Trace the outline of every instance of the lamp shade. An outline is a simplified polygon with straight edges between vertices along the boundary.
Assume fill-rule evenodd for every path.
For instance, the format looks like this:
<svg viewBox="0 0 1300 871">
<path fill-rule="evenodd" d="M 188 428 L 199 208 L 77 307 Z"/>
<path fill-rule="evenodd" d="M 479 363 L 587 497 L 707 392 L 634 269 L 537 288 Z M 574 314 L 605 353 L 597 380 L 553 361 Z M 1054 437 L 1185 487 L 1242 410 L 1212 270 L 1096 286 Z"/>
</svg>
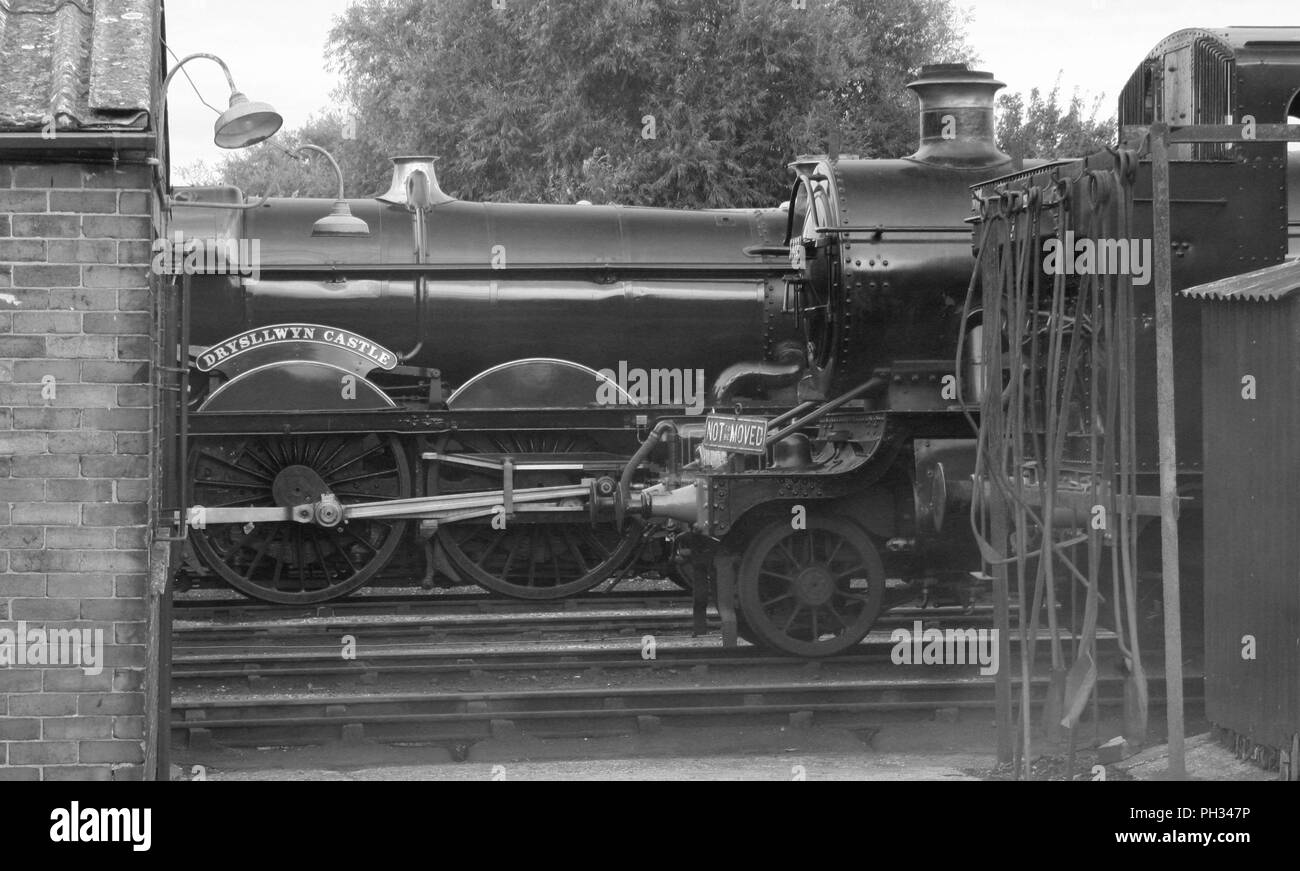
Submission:
<svg viewBox="0 0 1300 871">
<path fill-rule="evenodd" d="M 312 237 L 365 237 L 370 235 L 368 224 L 363 220 L 352 215 L 350 208 L 346 202 L 339 200 L 335 203 L 330 213 L 313 224 Z"/>
<path fill-rule="evenodd" d="M 250 101 L 242 92 L 233 92 L 231 98 L 229 108 L 219 116 L 215 124 L 214 133 L 215 144 L 222 148 L 231 149 L 243 148 L 260 142 L 275 134 L 283 124 L 283 118 L 267 103 Z"/>
</svg>

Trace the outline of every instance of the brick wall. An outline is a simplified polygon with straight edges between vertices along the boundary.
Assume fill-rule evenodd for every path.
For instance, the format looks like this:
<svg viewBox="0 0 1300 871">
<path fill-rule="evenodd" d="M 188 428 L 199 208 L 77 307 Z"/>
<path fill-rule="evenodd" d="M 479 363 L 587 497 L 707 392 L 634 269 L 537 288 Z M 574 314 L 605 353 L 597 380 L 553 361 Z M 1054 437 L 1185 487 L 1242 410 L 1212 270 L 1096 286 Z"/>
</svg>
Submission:
<svg viewBox="0 0 1300 871">
<path fill-rule="evenodd" d="M 103 630 L 103 671 L 95 676 L 74 665 L 11 664 L 0 667 L 0 779 L 136 779 L 141 775 L 144 752 L 144 694 L 151 426 L 150 366 L 154 333 L 149 265 L 153 204 L 149 167 L 103 164 L 11 164 L 0 157 L 0 628 L 80 629 Z"/>
</svg>

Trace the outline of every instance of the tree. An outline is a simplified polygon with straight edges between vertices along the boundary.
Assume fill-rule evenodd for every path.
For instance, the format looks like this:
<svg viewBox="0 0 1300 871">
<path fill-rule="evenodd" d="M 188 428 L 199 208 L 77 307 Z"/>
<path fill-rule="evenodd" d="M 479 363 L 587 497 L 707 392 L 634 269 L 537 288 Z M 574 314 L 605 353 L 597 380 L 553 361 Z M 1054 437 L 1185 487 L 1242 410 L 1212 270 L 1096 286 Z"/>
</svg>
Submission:
<svg viewBox="0 0 1300 871">
<path fill-rule="evenodd" d="M 923 63 L 963 60 L 970 54 L 951 0 L 361 0 L 336 19 L 328 47 L 344 83 L 336 97 L 348 108 L 330 113 L 288 139 L 338 145 L 350 193 L 367 195 L 387 187 L 389 155 L 439 154 L 439 178 L 447 192 L 471 200 L 569 202 L 577 200 L 685 207 L 764 207 L 784 198 L 790 160 L 800 153 L 822 153 L 831 131 L 839 131 L 844 151 L 889 158 L 913 150 L 916 137 L 915 103 L 903 86 Z M 282 171 L 305 191 L 312 185 L 268 145 L 226 161 L 221 177 L 254 191 Z M 348 112 L 356 116 L 357 140 L 342 141 L 338 127 Z"/>
<path fill-rule="evenodd" d="M 1097 118 L 1104 97 L 1098 97 L 1087 111 L 1077 88 L 1073 93 L 1067 106 L 1062 106 L 1060 100 L 1060 73 L 1055 83 L 1045 95 L 1037 88 L 1031 89 L 1027 97 L 1021 93 L 1002 94 L 998 100 L 997 138 L 1000 149 L 1014 157 L 1035 158 L 1081 157 L 1115 144 L 1117 120 L 1114 115 L 1100 122 Z"/>
</svg>

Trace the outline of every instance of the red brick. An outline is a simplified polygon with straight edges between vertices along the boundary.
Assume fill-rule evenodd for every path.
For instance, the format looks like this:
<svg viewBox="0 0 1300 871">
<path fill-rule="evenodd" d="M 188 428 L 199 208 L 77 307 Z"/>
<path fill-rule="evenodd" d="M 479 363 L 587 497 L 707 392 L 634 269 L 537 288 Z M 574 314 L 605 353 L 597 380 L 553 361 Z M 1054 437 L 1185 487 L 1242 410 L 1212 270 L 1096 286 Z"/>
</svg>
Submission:
<svg viewBox="0 0 1300 871">
<path fill-rule="evenodd" d="M 78 238 L 81 234 L 81 217 L 72 215 L 29 214 L 15 214 L 12 218 L 12 233 L 15 238 Z"/>
<path fill-rule="evenodd" d="M 45 496 L 45 481 L 38 479 L 6 479 L 0 481 L 0 502 L 9 502 L 13 503 L 42 500 Z"/>
<path fill-rule="evenodd" d="M 44 720 L 42 737 L 49 740 L 86 739 L 109 738 L 113 737 L 113 717 L 82 717 L 48 718 Z"/>
<path fill-rule="evenodd" d="M 113 336 L 87 335 L 77 335 L 75 336 L 52 336 L 47 339 L 48 355 L 53 357 L 113 360 L 115 344 Z"/>
<path fill-rule="evenodd" d="M 106 455 L 83 457 L 81 461 L 81 474 L 88 478 L 146 478 L 150 472 L 148 458 L 144 456 L 117 456 Z"/>
<path fill-rule="evenodd" d="M 104 647 L 104 659 L 103 664 L 110 666 L 125 667 L 130 667 L 142 669 L 146 666 L 147 658 L 144 645 L 109 645 Z"/>
<path fill-rule="evenodd" d="M 0 719 L 0 740 L 23 741 L 41 738 L 41 720 L 33 718 L 22 718 L 6 717 Z"/>
<path fill-rule="evenodd" d="M 36 261 L 45 261 L 47 257 L 45 241 L 37 239 L 0 239 L 0 261 L 7 262 Z"/>
<path fill-rule="evenodd" d="M 88 431 L 79 432 L 53 432 L 48 435 L 48 452 L 58 454 L 112 454 L 115 450 L 116 441 L 112 433 Z M 0 434 L 0 445 L 3 445 L 3 434 Z"/>
<path fill-rule="evenodd" d="M 118 692 L 137 692 L 142 689 L 144 680 L 144 671 L 140 669 L 115 669 L 113 675 L 113 689 Z"/>
<path fill-rule="evenodd" d="M 88 675 L 79 667 L 48 668 L 44 673 L 43 690 L 47 692 L 106 692 L 112 688 L 112 673 L 107 669 L 95 675 Z"/>
<path fill-rule="evenodd" d="M 145 603 L 141 600 L 123 599 L 114 598 L 110 599 L 83 599 L 81 603 L 81 617 L 87 620 L 120 621 L 143 620 L 146 615 Z M 140 553 L 140 562 L 145 563 L 144 554 Z"/>
<path fill-rule="evenodd" d="M 30 406 L 41 402 L 41 387 L 37 385 L 14 385 L 6 380 L 0 380 L 0 406 Z M 7 375 L 11 377 L 11 373 L 6 371 L 6 367 L 0 366 L 0 377 Z"/>
<path fill-rule="evenodd" d="M 80 520 L 80 506 L 71 503 L 63 504 L 54 504 L 41 502 L 14 504 L 12 514 L 12 521 L 16 523 L 39 523 L 47 525 L 77 525 Z"/>
<path fill-rule="evenodd" d="M 51 598 L 76 598 L 113 596 L 113 575 L 100 573 L 80 573 L 66 574 L 52 573 L 47 575 L 47 596 Z M 111 530 L 49 529 L 48 535 L 52 537 L 59 534 L 111 532 Z M 68 545 L 46 544 L 48 548 L 59 547 L 68 547 Z"/>
<path fill-rule="evenodd" d="M 83 267 L 83 283 L 85 287 L 94 288 L 146 288 L 149 280 L 148 274 L 145 270 L 137 266 L 122 266 L 96 265 Z"/>
<path fill-rule="evenodd" d="M 14 312 L 14 332 L 19 334 L 28 333 L 35 334 L 58 333 L 80 333 L 82 329 L 82 314 L 78 312 L 41 311 L 23 312 Z"/>
<path fill-rule="evenodd" d="M 28 287 L 75 287 L 81 285 L 81 267 L 68 265 L 24 265 L 14 266 L 13 277 L 15 284 Z"/>
<path fill-rule="evenodd" d="M 114 530 L 107 528 L 53 528 L 48 530 L 44 547 L 48 549 L 103 549 L 110 550 L 114 548 Z M 97 595 L 112 596 L 112 576 L 105 576 L 103 587 L 107 592 L 97 593 L 85 593 L 82 595 Z M 66 594 L 54 592 L 54 580 L 56 576 L 50 576 L 49 583 L 51 596 Z M 76 575 L 68 578 L 69 582 L 77 577 L 88 580 L 93 576 Z"/>
<path fill-rule="evenodd" d="M 83 186 L 87 188 L 139 189 L 146 192 L 152 184 L 152 171 L 149 167 L 131 166 L 103 166 L 101 167 L 87 167 L 84 176 Z"/>
<path fill-rule="evenodd" d="M 148 480 L 122 480 L 117 482 L 116 498 L 118 503 L 144 503 L 152 496 L 152 482 Z"/>
<path fill-rule="evenodd" d="M 151 195 L 144 191 L 123 191 L 120 195 L 118 213 L 126 215 L 141 215 L 148 216 L 152 215 L 153 199 Z"/>
<path fill-rule="evenodd" d="M 0 166 L 0 188 L 6 188 L 12 186 L 13 172 L 13 168 L 10 166 Z"/>
<path fill-rule="evenodd" d="M 145 385 L 130 385 L 117 388 L 116 401 L 119 406 L 125 408 L 139 408 L 150 407 L 153 403 L 153 388 Z"/>
<path fill-rule="evenodd" d="M 81 235 L 81 219 L 73 214 L 13 214 L 13 237 L 17 239 L 74 239 Z"/>
<path fill-rule="evenodd" d="M 21 189 L 14 190 L 0 190 L 0 211 L 9 212 L 43 212 L 48 211 L 48 192 L 43 190 Z"/>
<path fill-rule="evenodd" d="M 122 336 L 117 339 L 117 348 L 116 359 L 120 360 L 151 361 L 153 350 L 153 340 L 148 336 Z"/>
<path fill-rule="evenodd" d="M 147 408 L 116 409 L 110 408 L 86 409 L 83 420 L 83 426 L 105 432 L 119 432 L 124 431 L 145 433 L 150 430 L 150 414 Z"/>
<path fill-rule="evenodd" d="M 113 722 L 113 737 L 121 739 L 134 739 L 141 740 L 144 736 L 144 717 L 117 717 Z"/>
<path fill-rule="evenodd" d="M 116 309 L 116 292 L 111 290 L 73 288 L 49 290 L 49 307 L 53 309 L 88 311 L 110 311 Z"/>
<path fill-rule="evenodd" d="M 10 716 L 68 716 L 75 715 L 77 711 L 77 694 L 49 694 L 41 693 L 39 694 L 13 696 L 10 700 Z"/>
<path fill-rule="evenodd" d="M 80 378 L 84 383 L 149 384 L 149 364 L 137 362 L 88 361 L 80 364 Z"/>
<path fill-rule="evenodd" d="M 108 216 L 87 216 L 82 221 L 82 230 L 86 238 L 102 238 L 144 240 L 153 238 L 151 219 L 143 217 Z"/>
<path fill-rule="evenodd" d="M 144 701 L 141 695 L 133 693 L 88 693 L 79 696 L 78 711 L 80 715 L 97 715 L 101 714 L 117 716 L 128 715 L 142 715 L 144 710 Z"/>
<path fill-rule="evenodd" d="M 0 693 L 22 693 L 39 691 L 42 687 L 42 670 L 37 668 L 11 668 L 0 668 Z M 9 619 L 17 619 L 15 616 Z"/>
<path fill-rule="evenodd" d="M 149 335 L 152 325 L 152 316 L 145 313 L 88 313 L 83 316 L 85 332 L 97 334 L 126 334 Z M 107 267 L 86 267 L 87 270 L 95 268 L 109 268 Z"/>
<path fill-rule="evenodd" d="M 148 521 L 148 507 L 146 503 L 134 503 L 130 504 L 82 505 L 82 516 L 83 524 L 87 526 L 127 526 L 143 524 Z"/>
<path fill-rule="evenodd" d="M 81 616 L 79 603 L 74 601 L 54 600 L 43 598 L 13 598 L 11 602 L 11 620 L 77 620 Z M 20 554 L 41 553 L 38 551 L 12 551 L 11 556 Z"/>
<path fill-rule="evenodd" d="M 49 195 L 49 210 L 53 212 L 103 213 L 117 213 L 117 194 L 110 190 L 69 190 L 67 191 L 52 191 Z"/>
<path fill-rule="evenodd" d="M 112 482 L 104 480 L 78 479 L 50 479 L 46 486 L 46 499 L 52 502 L 105 502 L 112 498 Z"/>
<path fill-rule="evenodd" d="M 81 764 L 65 766 L 45 766 L 42 771 L 42 780 L 48 782 L 106 782 L 112 780 L 113 768 L 109 765 L 90 765 Z"/>
<path fill-rule="evenodd" d="M 15 408 L 14 412 L 13 427 L 19 430 L 74 430 L 80 426 L 81 414 L 80 409 L 30 408 Z M 65 392 L 60 392 L 60 397 L 65 396 Z M 40 388 L 30 388 L 38 392 Z"/>
<path fill-rule="evenodd" d="M 144 596 L 147 582 L 145 576 L 133 575 L 120 575 L 115 578 L 115 596 L 128 598 Z M 133 530 L 119 530 L 119 536 Z"/>
<path fill-rule="evenodd" d="M 12 767 L 12 763 L 8 766 L 0 766 L 0 781 L 7 782 L 16 782 L 39 781 L 41 778 L 41 769 L 34 767 Z"/>
<path fill-rule="evenodd" d="M 128 763 L 143 763 L 143 747 L 139 741 L 80 741 L 80 758 L 81 762 Z"/>
<path fill-rule="evenodd" d="M 6 299 L 0 301 L 0 310 L 22 310 L 29 311 L 49 308 L 49 301 L 52 291 L 46 288 L 12 288 L 6 291 Z M 7 265 L 4 269 L 6 274 L 11 270 Z"/>
<path fill-rule="evenodd" d="M 51 241 L 48 246 L 48 260 L 52 263 L 115 263 L 117 259 L 117 247 L 120 243 L 110 240 L 90 240 L 78 239 L 65 241 Z"/>
<path fill-rule="evenodd" d="M 116 531 L 116 548 L 120 550 L 127 550 L 139 548 L 148 548 L 150 540 L 147 527 L 124 528 Z"/>
<path fill-rule="evenodd" d="M 20 337 L 0 336 L 0 358 L 39 357 L 45 356 L 46 346 L 46 341 L 45 337 L 26 336 Z"/>
<path fill-rule="evenodd" d="M 47 438 L 46 434 L 42 432 L 8 432 L 0 431 L 0 453 L 15 455 L 34 454 L 43 452 L 46 448 Z"/>
<path fill-rule="evenodd" d="M 15 382 L 38 383 L 47 375 L 53 375 L 60 383 L 73 382 L 78 380 L 81 364 L 75 361 L 47 359 L 43 360 L 23 360 L 15 361 L 14 378 Z"/>
<path fill-rule="evenodd" d="M 0 528 L 0 548 L 16 548 L 20 549 L 44 547 L 45 533 L 44 527 L 34 526 L 22 526 L 13 525 Z M 9 596 L 14 595 L 10 590 L 7 581 L 0 587 L 0 591 Z"/>
<path fill-rule="evenodd" d="M 117 551 L 55 551 L 13 550 L 9 552 L 13 571 L 24 572 L 123 572 L 147 569 L 147 560 L 143 552 Z M 82 616 L 86 619 L 97 619 L 85 610 L 83 601 Z M 120 619 L 133 619 L 135 614 L 124 614 Z M 63 619 L 76 619 L 74 615 Z"/>
<path fill-rule="evenodd" d="M 131 264 L 151 268 L 154 254 L 153 244 L 145 241 L 122 241 L 118 243 L 117 262 L 121 264 Z"/>
<path fill-rule="evenodd" d="M 10 764 L 23 765 L 69 764 L 78 762 L 78 743 L 73 741 L 28 741 L 10 745 Z"/>
<path fill-rule="evenodd" d="M 79 188 L 83 186 L 85 175 L 81 166 L 76 164 L 39 164 L 14 167 L 13 181 L 14 187 L 49 188 Z"/>
<path fill-rule="evenodd" d="M 115 644 L 140 645 L 147 643 L 147 624 L 143 622 L 120 622 L 114 624 L 114 640 Z"/>
</svg>

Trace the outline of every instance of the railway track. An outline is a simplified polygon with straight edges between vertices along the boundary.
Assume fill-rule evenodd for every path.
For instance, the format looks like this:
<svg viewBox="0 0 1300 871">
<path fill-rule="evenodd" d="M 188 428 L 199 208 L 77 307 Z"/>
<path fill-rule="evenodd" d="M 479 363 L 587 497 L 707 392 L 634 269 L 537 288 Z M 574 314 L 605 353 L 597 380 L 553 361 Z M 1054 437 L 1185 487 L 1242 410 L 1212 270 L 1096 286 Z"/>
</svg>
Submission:
<svg viewBox="0 0 1300 871">
<path fill-rule="evenodd" d="M 292 694 L 239 695 L 173 700 L 172 745 L 199 752 L 221 746 L 305 745 L 363 741 L 437 743 L 453 747 L 490 738 L 508 738 L 524 733 L 533 738 L 601 737 L 657 731 L 667 724 L 680 727 L 782 725 L 868 729 L 890 715 L 918 716 L 942 709 L 961 711 L 993 711 L 993 678 L 937 675 L 903 677 L 896 675 L 853 680 L 778 682 L 739 681 L 725 684 L 605 687 L 564 687 L 478 691 L 387 692 L 306 697 Z M 1097 683 L 1098 703 L 1107 709 L 1123 704 L 1124 684 L 1120 677 L 1101 677 Z M 1154 675 L 1149 684 L 1152 708 L 1164 703 L 1164 678 Z M 1200 677 L 1187 677 L 1184 696 L 1192 703 L 1201 697 Z M 1035 704 L 1040 704 L 1049 680 L 1045 674 L 1030 681 Z M 1013 679 L 1013 691 L 1019 693 L 1019 677 Z"/>
<path fill-rule="evenodd" d="M 591 596 L 554 603 L 514 602 L 477 595 L 378 595 L 304 608 L 197 599 L 176 602 L 172 669 L 174 746 L 199 754 L 219 747 L 333 744 L 357 741 L 440 743 L 450 750 L 487 738 L 526 733 L 529 737 L 629 735 L 670 725 L 688 727 L 798 723 L 867 729 L 883 717 L 924 718 L 939 708 L 992 710 L 993 682 L 975 667 L 897 666 L 891 661 L 892 631 L 922 621 L 926 626 L 987 627 L 993 618 L 990 607 L 896 607 L 885 614 L 865 641 L 850 654 L 816 661 L 780 655 L 747 644 L 725 650 L 716 632 L 694 638 L 690 598 L 674 591 Z M 1118 704 L 1123 698 L 1122 681 L 1103 676 L 1101 704 Z M 1012 632 L 1012 659 L 1019 656 L 1019 636 Z M 647 634 L 654 637 L 652 659 L 642 641 Z M 345 657 L 341 643 L 346 635 L 354 646 Z M 1046 677 L 1034 680 L 1034 692 L 1042 693 Z M 717 614 L 709 610 L 709 629 L 716 630 Z M 1101 635 L 1102 649 L 1109 650 L 1110 636 Z"/>
<path fill-rule="evenodd" d="M 189 690 L 218 689 L 237 682 L 282 688 L 335 687 L 357 682 L 365 684 L 458 676 L 475 678 L 490 674 L 555 672 L 654 671 L 671 673 L 688 668 L 698 675 L 712 671 L 760 668 L 806 674 L 843 674 L 865 666 L 889 663 L 893 644 L 888 627 L 874 630 L 853 653 L 816 661 L 781 655 L 745 643 L 732 651 L 721 648 L 716 637 L 669 636 L 656 639 L 652 650 L 639 639 L 592 640 L 561 643 L 510 642 L 487 644 L 404 643 L 360 646 L 348 657 L 342 656 L 339 645 L 285 647 L 255 645 L 179 649 L 173 658 L 172 687 Z M 1013 653 L 1019 652 L 1020 640 L 1018 634 L 1009 641 Z M 1101 631 L 1098 641 L 1107 645 L 1114 636 Z M 1038 638 L 1044 645 L 1048 637 L 1044 629 Z"/>
</svg>

